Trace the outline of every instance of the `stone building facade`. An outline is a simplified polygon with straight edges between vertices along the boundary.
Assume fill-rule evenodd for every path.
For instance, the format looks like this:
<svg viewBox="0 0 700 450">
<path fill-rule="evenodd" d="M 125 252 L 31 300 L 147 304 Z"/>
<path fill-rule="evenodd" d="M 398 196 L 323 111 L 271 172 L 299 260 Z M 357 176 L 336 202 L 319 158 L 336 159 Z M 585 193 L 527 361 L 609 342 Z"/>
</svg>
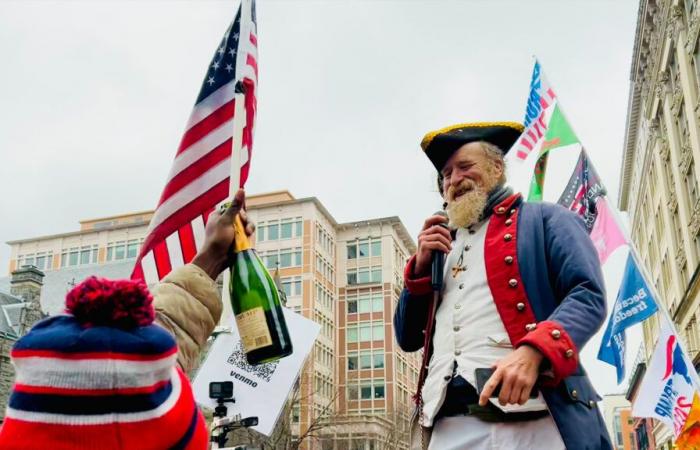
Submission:
<svg viewBox="0 0 700 450">
<path fill-rule="evenodd" d="M 619 208 L 629 213 L 632 239 L 660 295 L 660 300 L 670 313 L 697 367 L 700 360 L 700 331 L 698 324 L 700 305 L 700 160 L 700 47 L 697 42 L 700 29 L 700 8 L 697 0 L 640 0 L 631 72 L 631 80 L 622 171 L 621 175 Z M 644 323 L 644 354 L 640 364 L 648 360 L 658 338 L 658 320 L 654 318 Z M 654 424 L 654 438 L 657 448 L 670 448 L 672 433 L 662 425 Z"/>
<path fill-rule="evenodd" d="M 7 401 L 14 379 L 14 368 L 10 360 L 10 351 L 17 339 L 27 333 L 34 324 L 46 316 L 41 309 L 40 300 L 44 275 L 41 271 L 32 266 L 26 266 L 13 271 L 10 283 L 10 294 L 0 292 L 0 422 L 4 418 Z"/>
</svg>

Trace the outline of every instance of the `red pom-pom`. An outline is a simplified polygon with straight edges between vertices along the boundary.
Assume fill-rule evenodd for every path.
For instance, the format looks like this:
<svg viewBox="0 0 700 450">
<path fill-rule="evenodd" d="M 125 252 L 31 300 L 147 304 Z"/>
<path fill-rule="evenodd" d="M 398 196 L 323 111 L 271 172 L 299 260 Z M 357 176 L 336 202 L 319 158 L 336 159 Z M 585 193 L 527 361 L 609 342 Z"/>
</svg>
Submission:
<svg viewBox="0 0 700 450">
<path fill-rule="evenodd" d="M 66 296 L 66 311 L 70 313 L 82 324 L 87 327 L 96 326 L 110 326 L 124 329 L 150 325 L 156 317 L 152 303 L 153 299 L 145 284 L 141 281 L 123 280 L 110 280 L 91 276 L 75 287 Z"/>
</svg>

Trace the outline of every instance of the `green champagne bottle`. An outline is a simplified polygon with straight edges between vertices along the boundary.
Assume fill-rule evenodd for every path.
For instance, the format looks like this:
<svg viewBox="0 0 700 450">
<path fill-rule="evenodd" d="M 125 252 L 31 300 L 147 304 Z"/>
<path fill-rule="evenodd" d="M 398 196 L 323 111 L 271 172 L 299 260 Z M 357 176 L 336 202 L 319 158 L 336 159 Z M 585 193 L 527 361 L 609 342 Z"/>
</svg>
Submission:
<svg viewBox="0 0 700 450">
<path fill-rule="evenodd" d="M 233 311 L 248 363 L 254 365 L 273 361 L 289 355 L 293 352 L 292 345 L 282 308 L 278 291 L 274 281 L 252 246 L 244 230 L 240 217 L 236 216 L 234 224 L 235 241 L 233 262 L 230 268 L 231 272 L 229 291 Z"/>
</svg>

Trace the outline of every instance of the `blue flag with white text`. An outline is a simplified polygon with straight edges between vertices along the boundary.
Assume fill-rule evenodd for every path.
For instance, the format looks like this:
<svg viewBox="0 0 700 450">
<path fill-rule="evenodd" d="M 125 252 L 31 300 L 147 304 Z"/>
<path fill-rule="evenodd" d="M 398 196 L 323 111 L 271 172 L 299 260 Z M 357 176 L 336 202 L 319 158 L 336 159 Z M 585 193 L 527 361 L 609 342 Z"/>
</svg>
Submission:
<svg viewBox="0 0 700 450">
<path fill-rule="evenodd" d="M 618 384 L 623 380 L 625 372 L 625 330 L 631 326 L 641 322 L 657 312 L 657 305 L 631 253 L 629 254 L 619 292 L 605 331 L 598 354 L 598 359 L 615 366 L 617 370 L 617 380 Z"/>
</svg>

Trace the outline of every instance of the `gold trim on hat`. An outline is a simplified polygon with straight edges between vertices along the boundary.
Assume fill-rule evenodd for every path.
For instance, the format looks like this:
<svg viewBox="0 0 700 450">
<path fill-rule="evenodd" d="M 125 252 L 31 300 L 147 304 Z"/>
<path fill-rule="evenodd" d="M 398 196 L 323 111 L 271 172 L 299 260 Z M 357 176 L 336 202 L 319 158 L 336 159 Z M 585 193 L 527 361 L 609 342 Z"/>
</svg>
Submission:
<svg viewBox="0 0 700 450">
<path fill-rule="evenodd" d="M 461 128 L 479 128 L 499 126 L 511 128 L 519 132 L 523 131 L 525 127 L 520 123 L 516 122 L 477 122 L 473 123 L 462 123 L 446 127 L 427 133 L 424 137 L 420 144 L 423 150 L 425 151 L 435 137 L 441 134 L 449 132 Z"/>
</svg>

